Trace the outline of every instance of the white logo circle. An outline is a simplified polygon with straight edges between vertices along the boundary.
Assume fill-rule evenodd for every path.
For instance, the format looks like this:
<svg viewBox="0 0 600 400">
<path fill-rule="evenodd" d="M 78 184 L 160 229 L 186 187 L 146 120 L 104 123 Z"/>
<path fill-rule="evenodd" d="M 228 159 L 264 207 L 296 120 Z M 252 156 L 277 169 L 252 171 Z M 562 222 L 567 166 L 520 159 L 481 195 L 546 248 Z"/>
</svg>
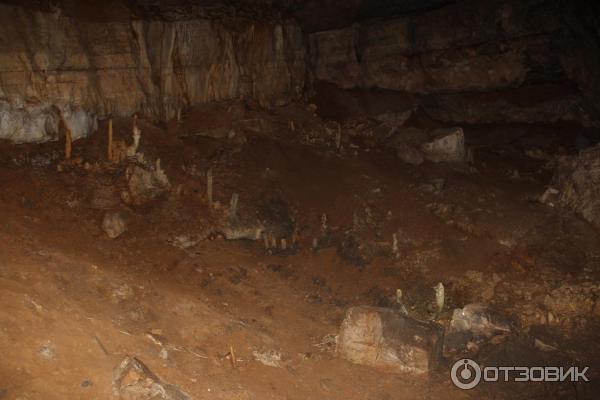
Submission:
<svg viewBox="0 0 600 400">
<path fill-rule="evenodd" d="M 454 363 L 451 370 L 451 378 L 454 385 L 461 389 L 468 390 L 477 386 L 481 380 L 482 374 L 481 368 L 479 366 L 476 362 L 470 359 L 461 359 Z"/>
</svg>

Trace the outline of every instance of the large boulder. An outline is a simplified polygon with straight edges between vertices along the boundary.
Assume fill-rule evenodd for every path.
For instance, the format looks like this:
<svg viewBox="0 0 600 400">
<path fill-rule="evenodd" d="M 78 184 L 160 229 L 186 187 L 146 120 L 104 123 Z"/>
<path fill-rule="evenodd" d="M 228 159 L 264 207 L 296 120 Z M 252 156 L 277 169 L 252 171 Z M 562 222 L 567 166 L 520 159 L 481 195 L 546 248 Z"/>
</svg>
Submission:
<svg viewBox="0 0 600 400">
<path fill-rule="evenodd" d="M 407 317 L 392 309 L 363 306 L 359 306 L 349 309 L 342 324 L 338 338 L 336 351 L 338 355 L 354 363 L 367 365 L 391 372 L 419 374 L 427 373 L 435 369 L 441 359 L 443 336 L 443 329 L 434 323 L 424 322 Z"/>
<path fill-rule="evenodd" d="M 464 161 L 466 155 L 464 133 L 462 128 L 456 127 L 457 128 L 438 129 L 432 132 L 431 135 L 433 139 L 422 144 L 420 148 L 424 154 L 425 158 L 433 162 L 459 162 Z"/>
</svg>

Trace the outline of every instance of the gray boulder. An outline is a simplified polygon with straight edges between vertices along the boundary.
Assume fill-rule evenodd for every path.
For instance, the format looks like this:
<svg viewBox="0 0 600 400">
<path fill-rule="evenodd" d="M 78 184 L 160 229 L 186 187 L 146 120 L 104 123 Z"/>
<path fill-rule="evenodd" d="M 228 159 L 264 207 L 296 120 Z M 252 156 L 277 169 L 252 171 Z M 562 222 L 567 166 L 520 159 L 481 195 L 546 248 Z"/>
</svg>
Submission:
<svg viewBox="0 0 600 400">
<path fill-rule="evenodd" d="M 392 372 L 418 374 L 425 374 L 435 369 L 441 359 L 443 336 L 443 329 L 434 323 L 418 321 L 401 314 L 396 310 L 385 308 L 360 306 L 349 309 L 341 326 L 336 349 L 338 355 L 356 364 L 361 364 Z"/>
</svg>

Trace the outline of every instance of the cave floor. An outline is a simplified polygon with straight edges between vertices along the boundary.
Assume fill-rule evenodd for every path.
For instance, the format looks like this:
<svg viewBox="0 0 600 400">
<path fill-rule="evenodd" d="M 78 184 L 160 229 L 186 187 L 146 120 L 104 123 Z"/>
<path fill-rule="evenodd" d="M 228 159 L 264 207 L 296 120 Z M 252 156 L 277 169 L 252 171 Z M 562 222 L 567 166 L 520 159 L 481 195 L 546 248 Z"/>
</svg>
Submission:
<svg viewBox="0 0 600 400">
<path fill-rule="evenodd" d="M 386 151 L 345 142 L 343 151 L 297 139 L 299 128 L 276 137 L 249 134 L 245 141 L 196 137 L 178 138 L 173 124 L 160 128 L 142 120 L 142 149 L 148 157 L 159 157 L 172 186 L 169 195 L 143 207 L 127 207 L 128 231 L 111 241 L 100 228 L 105 211 L 94 202 L 98 186 L 112 186 L 123 174 L 123 168 L 101 163 L 96 167 L 65 165 L 58 172 L 55 154 L 62 154 L 61 143 L 1 147 L 0 170 L 0 399 L 100 399 L 113 397 L 113 370 L 127 354 L 142 360 L 156 375 L 198 399 L 322 399 L 592 398 L 598 381 L 599 342 L 597 315 L 585 315 L 578 305 L 577 289 L 597 284 L 600 266 L 598 233 L 575 216 L 537 201 L 551 178 L 542 161 L 518 156 L 500 147 L 483 148 L 472 165 L 431 164 L 408 166 Z M 448 297 L 438 323 L 448 326 L 454 308 L 478 301 L 489 303 L 515 320 L 516 327 L 509 337 L 479 344 L 472 356 L 491 365 L 590 365 L 592 382 L 576 384 L 541 383 L 483 384 L 470 392 L 454 388 L 448 370 L 459 354 L 447 355 L 443 365 L 427 377 L 398 376 L 336 358 L 331 340 L 350 305 L 394 306 L 395 289 L 402 289 L 409 314 L 422 319 L 433 318 L 434 285 L 444 282 Z M 296 244 L 283 251 L 267 251 L 262 241 L 224 240 L 218 232 L 211 232 L 204 171 L 210 167 L 214 177 L 214 200 L 225 206 L 233 193 L 239 193 L 240 210 L 253 207 L 263 193 L 280 192 L 293 210 L 298 229 Z M 339 237 L 358 223 L 366 226 L 360 239 L 373 249 L 367 260 L 340 250 Z M 75 155 L 86 161 L 104 160 L 104 124 L 94 136 L 74 143 Z M 570 285 L 572 296 L 561 300 L 572 306 L 555 306 L 561 323 L 552 324 L 535 308 L 549 295 L 558 296 L 562 285 Z M 326 232 L 333 238 L 313 249 L 313 240 Z M 116 120 L 116 132 L 127 132 L 131 120 Z M 397 252 L 391 251 L 394 232 L 399 243 Z M 47 165 L 33 160 L 51 158 Z"/>
</svg>

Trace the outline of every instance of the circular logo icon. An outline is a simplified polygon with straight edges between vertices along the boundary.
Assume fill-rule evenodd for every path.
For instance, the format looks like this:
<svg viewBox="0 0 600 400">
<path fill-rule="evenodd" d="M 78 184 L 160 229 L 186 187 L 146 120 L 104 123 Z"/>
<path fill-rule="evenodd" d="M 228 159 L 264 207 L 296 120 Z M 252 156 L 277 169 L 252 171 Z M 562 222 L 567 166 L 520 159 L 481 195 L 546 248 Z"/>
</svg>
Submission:
<svg viewBox="0 0 600 400">
<path fill-rule="evenodd" d="M 476 362 L 470 359 L 461 359 L 454 363 L 451 370 L 451 378 L 454 385 L 461 389 L 468 390 L 477 386 L 481 380 L 482 374 L 481 368 L 479 366 Z"/>
</svg>

